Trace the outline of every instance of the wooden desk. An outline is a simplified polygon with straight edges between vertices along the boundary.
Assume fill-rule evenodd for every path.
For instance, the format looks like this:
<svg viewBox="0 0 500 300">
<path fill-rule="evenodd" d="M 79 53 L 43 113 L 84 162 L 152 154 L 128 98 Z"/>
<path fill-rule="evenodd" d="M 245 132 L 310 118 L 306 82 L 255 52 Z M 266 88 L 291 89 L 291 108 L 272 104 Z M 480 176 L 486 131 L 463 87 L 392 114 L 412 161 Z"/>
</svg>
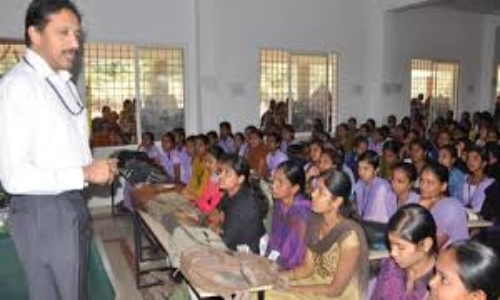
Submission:
<svg viewBox="0 0 500 300">
<path fill-rule="evenodd" d="M 159 220 L 158 216 L 154 217 L 149 213 L 141 210 L 137 210 L 136 215 L 148 228 L 152 232 L 162 248 L 167 252 L 171 266 L 175 268 L 180 268 L 180 256 L 182 252 L 196 245 L 206 245 L 217 248 L 225 248 L 225 246 L 221 239 L 207 228 L 194 226 L 187 226 L 181 225 L 175 229 L 173 233 L 168 230 Z M 199 298 L 204 298 L 219 296 L 211 292 L 201 290 L 201 289 L 189 283 L 191 287 L 196 293 Z M 247 291 L 254 292 L 260 292 L 272 288 L 271 284 L 265 286 L 252 287 Z M 173 241 L 175 236 L 186 234 L 187 239 L 180 244 L 182 245 L 176 245 Z M 259 297 L 261 297 L 263 293 L 259 293 Z M 194 238 L 191 240 L 188 238 Z"/>
<path fill-rule="evenodd" d="M 467 223 L 469 230 L 473 229 L 477 229 L 486 228 L 493 226 L 493 223 L 489 221 L 485 220 L 472 220 Z"/>
<path fill-rule="evenodd" d="M 489 221 L 482 219 L 482 218 L 479 214 L 474 212 L 472 209 L 468 208 L 467 211 L 467 216 L 468 222 L 467 227 L 468 225 L 469 230 L 485 228 L 493 226 L 493 223 Z"/>
</svg>

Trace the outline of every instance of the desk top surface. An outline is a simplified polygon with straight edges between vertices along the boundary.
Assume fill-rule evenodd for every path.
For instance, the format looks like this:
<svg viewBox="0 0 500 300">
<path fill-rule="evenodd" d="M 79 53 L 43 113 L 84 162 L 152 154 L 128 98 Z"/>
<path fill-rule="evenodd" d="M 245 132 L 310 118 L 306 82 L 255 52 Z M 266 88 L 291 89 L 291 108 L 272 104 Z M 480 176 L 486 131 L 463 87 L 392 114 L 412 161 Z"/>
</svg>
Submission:
<svg viewBox="0 0 500 300">
<path fill-rule="evenodd" d="M 177 194 L 176 196 L 171 195 L 167 196 L 163 195 L 147 204 L 146 210 L 138 210 L 138 215 L 154 234 L 163 248 L 172 260 L 172 256 L 177 256 L 178 267 L 180 268 L 181 254 L 197 246 L 207 246 L 220 249 L 225 247 L 220 237 L 207 228 L 198 225 L 192 211 L 184 204 L 188 203 L 194 209 L 191 204 Z M 166 216 L 169 217 L 179 218 L 179 226 L 172 231 L 167 230 L 163 223 Z M 219 296 L 212 292 L 205 291 L 191 284 L 191 286 L 201 298 Z M 259 291 L 272 288 L 272 284 L 268 284 L 251 287 L 246 291 Z M 238 276 L 244 276 L 239 271 Z"/>
</svg>

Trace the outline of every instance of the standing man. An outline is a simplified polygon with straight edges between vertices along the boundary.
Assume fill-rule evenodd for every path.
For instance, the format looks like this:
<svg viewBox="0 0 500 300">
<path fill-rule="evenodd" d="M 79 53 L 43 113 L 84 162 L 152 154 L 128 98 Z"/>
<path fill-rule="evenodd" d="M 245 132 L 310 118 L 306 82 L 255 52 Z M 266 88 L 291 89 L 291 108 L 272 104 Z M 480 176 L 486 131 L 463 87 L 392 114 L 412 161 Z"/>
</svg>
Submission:
<svg viewBox="0 0 500 300">
<path fill-rule="evenodd" d="M 89 145 L 89 137 L 86 110 L 69 75 L 80 47 L 81 17 L 75 5 L 68 0 L 33 0 L 27 10 L 25 24 L 25 41 L 28 48 L 25 56 L 0 82 L 0 179 L 6 190 L 12 195 L 11 214 L 13 239 L 26 271 L 31 299 L 50 300 L 54 299 L 71 300 L 87 298 L 87 258 L 91 231 L 89 210 L 82 195 L 83 188 L 89 183 L 102 184 L 109 183 L 116 173 L 116 160 L 97 160 L 93 162 Z"/>
</svg>

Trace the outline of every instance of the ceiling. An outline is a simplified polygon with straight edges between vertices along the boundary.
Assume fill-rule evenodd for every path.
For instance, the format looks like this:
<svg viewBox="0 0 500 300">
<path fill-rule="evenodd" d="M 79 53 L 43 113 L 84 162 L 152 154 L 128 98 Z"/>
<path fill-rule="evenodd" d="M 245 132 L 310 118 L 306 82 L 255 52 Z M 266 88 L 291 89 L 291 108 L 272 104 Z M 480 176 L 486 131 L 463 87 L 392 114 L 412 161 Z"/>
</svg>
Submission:
<svg viewBox="0 0 500 300">
<path fill-rule="evenodd" d="M 478 13 L 483 14 L 491 14 L 500 15 L 500 0 L 428 0 L 425 5 L 445 7 L 459 10 Z"/>
</svg>

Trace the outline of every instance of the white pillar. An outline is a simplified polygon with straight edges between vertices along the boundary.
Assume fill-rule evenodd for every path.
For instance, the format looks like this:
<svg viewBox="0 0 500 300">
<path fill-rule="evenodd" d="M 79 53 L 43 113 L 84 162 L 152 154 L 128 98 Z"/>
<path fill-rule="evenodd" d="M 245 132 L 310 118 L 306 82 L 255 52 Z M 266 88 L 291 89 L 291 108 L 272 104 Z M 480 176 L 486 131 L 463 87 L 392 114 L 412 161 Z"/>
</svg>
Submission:
<svg viewBox="0 0 500 300">
<path fill-rule="evenodd" d="M 496 75 L 496 67 L 495 65 L 498 61 L 495 56 L 496 43 L 500 48 L 500 41 L 496 41 L 496 31 L 499 26 L 500 28 L 500 18 L 495 16 L 485 16 L 483 22 L 483 32 L 481 50 L 481 64 L 480 68 L 481 72 L 481 77 L 479 96 L 480 101 L 477 106 L 463 109 L 474 110 L 488 110 L 493 111 L 495 106 L 495 97 L 496 81 L 495 83 Z"/>
<path fill-rule="evenodd" d="M 185 84 L 186 88 L 185 105 L 185 125 L 186 133 L 189 134 L 199 133 L 201 129 L 202 119 L 202 107 L 200 85 L 199 86 L 200 78 L 200 8 L 199 0 L 187 0 L 191 6 L 189 10 L 190 12 L 188 45 L 185 49 L 185 56 L 184 60 L 185 64 Z"/>
</svg>

